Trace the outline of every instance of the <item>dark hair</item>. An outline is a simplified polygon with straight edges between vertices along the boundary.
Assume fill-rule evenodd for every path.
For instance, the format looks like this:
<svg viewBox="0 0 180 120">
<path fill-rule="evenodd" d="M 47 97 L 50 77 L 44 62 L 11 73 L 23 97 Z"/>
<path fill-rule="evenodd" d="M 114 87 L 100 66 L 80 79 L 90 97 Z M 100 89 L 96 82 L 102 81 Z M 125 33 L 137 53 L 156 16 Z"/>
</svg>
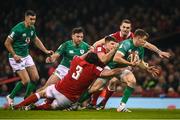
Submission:
<svg viewBox="0 0 180 120">
<path fill-rule="evenodd" d="M 111 36 L 107 36 L 103 39 L 105 39 L 105 42 L 109 42 L 112 41 L 116 42 L 116 38 L 115 38 Z"/>
<path fill-rule="evenodd" d="M 84 35 L 84 29 L 81 27 L 77 27 L 72 29 L 72 34 L 79 33 L 83 33 Z"/>
<path fill-rule="evenodd" d="M 142 37 L 146 36 L 148 39 L 149 35 L 146 31 L 145 31 L 142 29 L 136 29 L 136 31 L 134 33 L 134 37 L 138 36 Z"/>
<path fill-rule="evenodd" d="M 25 16 L 36 16 L 36 13 L 32 10 L 28 10 L 25 12 Z"/>
<path fill-rule="evenodd" d="M 91 52 L 87 54 L 85 58 L 85 59 L 88 63 L 97 65 L 98 66 L 100 62 L 99 63 L 99 59 L 96 53 Z"/>
<path fill-rule="evenodd" d="M 123 19 L 121 23 L 121 24 L 125 23 L 132 24 L 132 22 L 128 19 Z"/>
</svg>

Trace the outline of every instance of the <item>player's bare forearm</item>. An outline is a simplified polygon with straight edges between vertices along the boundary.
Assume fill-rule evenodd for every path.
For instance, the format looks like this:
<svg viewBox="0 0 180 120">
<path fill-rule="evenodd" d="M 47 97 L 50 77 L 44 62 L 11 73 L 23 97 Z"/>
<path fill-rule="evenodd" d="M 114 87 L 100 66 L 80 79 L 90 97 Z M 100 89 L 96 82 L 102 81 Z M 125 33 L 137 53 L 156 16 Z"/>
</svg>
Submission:
<svg viewBox="0 0 180 120">
<path fill-rule="evenodd" d="M 123 71 L 126 69 L 128 69 L 128 67 L 124 67 L 122 68 L 118 68 L 112 69 L 112 74 L 114 75 L 118 75 Z"/>
<path fill-rule="evenodd" d="M 101 73 L 100 77 L 111 77 L 117 75 L 119 75 L 119 73 L 128 68 L 126 67 L 122 68 L 115 68 L 110 70 L 108 69 L 104 69 Z"/>
<path fill-rule="evenodd" d="M 93 51 L 90 50 L 88 51 L 84 54 L 79 57 L 83 59 L 87 56 L 87 54 Z"/>
<path fill-rule="evenodd" d="M 16 55 L 16 54 L 12 46 L 12 42 L 14 42 L 9 38 L 7 36 L 7 38 L 4 44 L 6 48 L 8 51 L 9 52 L 13 55 L 12 56 Z"/>
<path fill-rule="evenodd" d="M 144 45 L 144 47 L 145 47 L 150 50 L 155 52 L 156 53 L 162 58 L 169 58 L 171 56 L 169 52 L 165 52 L 161 50 L 154 45 L 148 42 L 147 41 Z"/>
<path fill-rule="evenodd" d="M 105 54 L 106 53 L 98 53 L 98 56 L 102 63 L 103 62 L 105 64 L 109 62 L 112 58 L 115 53 L 116 50 L 114 49 L 109 52 Z"/>
<path fill-rule="evenodd" d="M 110 77 L 114 75 L 114 70 L 105 69 L 101 72 L 100 77 Z"/>
<path fill-rule="evenodd" d="M 143 61 L 145 60 L 141 60 L 139 64 L 138 63 L 138 67 L 140 67 L 142 69 L 147 70 L 149 66 L 149 64 L 145 62 Z"/>
<path fill-rule="evenodd" d="M 46 63 L 52 63 L 56 61 L 60 56 L 60 54 L 56 53 L 55 53 L 50 56 L 46 58 Z"/>
<path fill-rule="evenodd" d="M 42 51 L 47 54 L 48 52 L 48 51 L 43 44 L 40 39 L 36 36 L 35 40 L 34 41 L 35 45 Z"/>
<path fill-rule="evenodd" d="M 147 41 L 144 45 L 144 47 L 158 54 L 162 51 L 159 49 L 154 45 L 148 42 Z"/>
<path fill-rule="evenodd" d="M 123 58 L 123 57 L 120 53 L 116 53 L 113 59 L 113 61 L 119 63 L 117 64 L 122 64 L 131 65 L 131 63 Z"/>
<path fill-rule="evenodd" d="M 96 47 L 100 45 L 106 44 L 105 43 L 105 39 L 103 38 L 99 40 L 94 43 L 93 46 Z"/>
</svg>

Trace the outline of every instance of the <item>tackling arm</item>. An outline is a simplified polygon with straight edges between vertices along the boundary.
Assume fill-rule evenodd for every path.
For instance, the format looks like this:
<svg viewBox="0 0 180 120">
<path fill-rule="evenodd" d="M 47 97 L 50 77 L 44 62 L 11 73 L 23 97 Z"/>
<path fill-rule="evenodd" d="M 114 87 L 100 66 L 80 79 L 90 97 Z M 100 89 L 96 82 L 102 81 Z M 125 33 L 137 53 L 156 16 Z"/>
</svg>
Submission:
<svg viewBox="0 0 180 120">
<path fill-rule="evenodd" d="M 110 77 L 115 75 L 119 75 L 119 73 L 120 73 L 124 70 L 128 68 L 126 67 L 122 68 L 117 68 L 109 70 L 110 69 L 105 69 L 101 72 L 100 77 Z"/>
<path fill-rule="evenodd" d="M 93 46 L 95 47 L 105 44 L 105 39 L 103 38 L 99 40 L 94 43 Z"/>
</svg>

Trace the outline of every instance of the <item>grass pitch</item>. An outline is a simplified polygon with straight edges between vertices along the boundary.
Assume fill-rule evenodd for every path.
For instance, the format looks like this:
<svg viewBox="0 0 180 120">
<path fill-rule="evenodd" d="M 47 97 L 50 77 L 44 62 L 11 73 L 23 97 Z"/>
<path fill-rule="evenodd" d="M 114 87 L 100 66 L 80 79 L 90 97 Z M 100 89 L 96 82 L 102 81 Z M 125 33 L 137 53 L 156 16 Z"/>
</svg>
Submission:
<svg viewBox="0 0 180 120">
<path fill-rule="evenodd" d="M 130 119 L 135 120 L 142 119 L 146 120 L 153 119 L 153 120 L 160 119 L 166 119 L 170 120 L 175 119 L 180 119 L 180 110 L 176 110 L 158 109 L 130 109 L 134 112 L 128 113 L 120 113 L 116 112 L 116 109 L 109 109 L 97 111 L 96 110 L 92 110 L 74 111 L 28 111 L 10 110 L 6 110 L 0 109 L 0 119 L 89 119 L 93 120 L 100 119 L 121 119 L 126 120 Z"/>
</svg>

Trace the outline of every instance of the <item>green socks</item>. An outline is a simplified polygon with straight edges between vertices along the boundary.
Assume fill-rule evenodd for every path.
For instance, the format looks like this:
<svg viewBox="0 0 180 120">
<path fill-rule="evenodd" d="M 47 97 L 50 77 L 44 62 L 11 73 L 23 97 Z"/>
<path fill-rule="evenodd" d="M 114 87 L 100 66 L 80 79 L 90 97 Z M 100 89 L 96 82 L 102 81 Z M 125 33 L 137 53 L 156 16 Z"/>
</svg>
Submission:
<svg viewBox="0 0 180 120">
<path fill-rule="evenodd" d="M 126 103 L 127 102 L 129 98 L 132 94 L 134 90 L 135 89 L 128 86 L 125 88 L 124 94 L 123 92 L 123 96 L 121 102 Z"/>
<path fill-rule="evenodd" d="M 31 81 L 30 81 L 27 86 L 27 87 L 24 98 L 27 98 L 30 94 L 36 90 L 36 88 L 37 84 L 35 82 Z"/>
<path fill-rule="evenodd" d="M 21 81 L 19 81 L 14 88 L 10 94 L 9 98 L 10 97 L 12 100 L 17 94 L 17 93 L 21 91 L 24 85 L 23 85 Z"/>
<path fill-rule="evenodd" d="M 91 97 L 91 93 L 87 92 L 89 91 L 87 89 L 80 97 L 78 101 L 78 103 L 82 103 L 86 100 Z"/>
</svg>

